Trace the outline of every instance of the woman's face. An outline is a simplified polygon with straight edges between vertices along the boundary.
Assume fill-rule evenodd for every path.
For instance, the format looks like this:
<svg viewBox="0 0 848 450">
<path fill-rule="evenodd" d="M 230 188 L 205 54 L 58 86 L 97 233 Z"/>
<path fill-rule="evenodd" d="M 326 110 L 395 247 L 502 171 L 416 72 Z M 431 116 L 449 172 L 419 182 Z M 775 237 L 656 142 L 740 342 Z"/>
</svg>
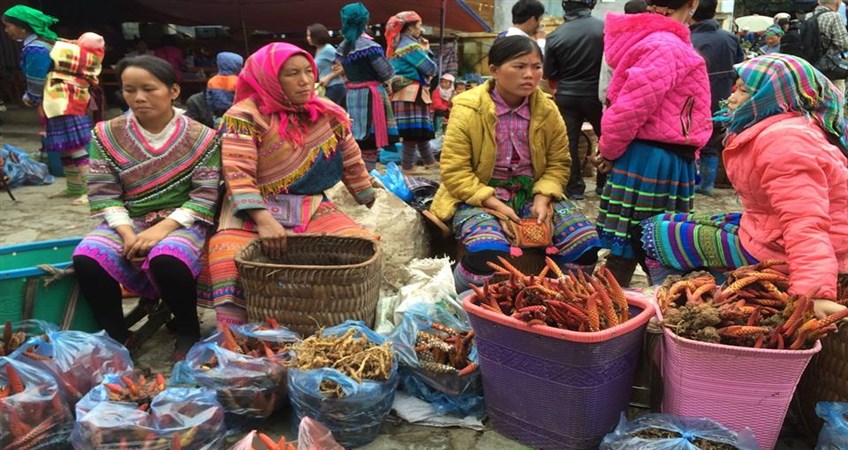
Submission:
<svg viewBox="0 0 848 450">
<path fill-rule="evenodd" d="M 168 86 L 147 70 L 139 67 L 128 67 L 121 74 L 122 91 L 123 97 L 135 116 L 143 123 L 158 119 L 171 114 L 173 101 L 179 96 L 180 89 L 178 85 Z"/>
<path fill-rule="evenodd" d="M 422 21 L 418 21 L 409 27 L 409 32 L 413 38 L 419 38 L 423 31 Z"/>
<path fill-rule="evenodd" d="M 537 88 L 542 76 L 542 61 L 538 53 L 534 51 L 516 58 L 509 60 L 498 66 L 490 65 L 490 70 L 496 83 L 503 92 L 519 97 L 527 97 Z"/>
<path fill-rule="evenodd" d="M 8 36 L 12 39 L 18 41 L 22 41 L 30 34 L 28 30 L 24 28 L 8 22 L 4 21 L 3 22 L 5 26 L 5 31 Z"/>
<path fill-rule="evenodd" d="M 295 105 L 300 105 L 304 104 L 311 98 L 314 89 L 315 77 L 311 63 L 307 58 L 302 55 L 296 55 L 289 58 L 280 69 L 278 77 L 282 90 L 291 103 Z"/>
<path fill-rule="evenodd" d="M 747 101 L 752 95 L 750 89 L 743 83 L 741 78 L 738 78 L 736 82 L 736 89 L 731 95 L 728 100 L 727 106 L 730 111 L 734 111 Z"/>
<path fill-rule="evenodd" d="M 765 38 L 766 45 L 773 47 L 779 44 L 780 42 L 780 37 L 775 35 L 770 35 Z"/>
</svg>

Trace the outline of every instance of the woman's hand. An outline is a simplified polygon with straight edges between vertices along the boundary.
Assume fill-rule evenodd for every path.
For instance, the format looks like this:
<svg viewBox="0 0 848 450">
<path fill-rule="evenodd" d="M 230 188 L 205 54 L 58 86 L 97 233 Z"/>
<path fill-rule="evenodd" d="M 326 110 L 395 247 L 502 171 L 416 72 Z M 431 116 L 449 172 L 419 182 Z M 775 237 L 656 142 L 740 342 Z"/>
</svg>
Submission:
<svg viewBox="0 0 848 450">
<path fill-rule="evenodd" d="M 429 41 L 426 38 L 422 37 L 419 39 L 419 43 L 424 51 L 426 52 L 430 51 L 430 45 Z"/>
<path fill-rule="evenodd" d="M 131 245 L 125 255 L 126 258 L 131 260 L 146 257 L 152 248 L 172 232 L 182 226 L 172 219 L 165 219 L 155 225 L 137 234 L 135 242 Z"/>
<path fill-rule="evenodd" d="M 328 76 L 325 76 L 319 80 L 319 85 L 326 88 L 330 81 L 332 77 Z"/>
<path fill-rule="evenodd" d="M 287 244 L 287 231 L 267 210 L 263 209 L 248 210 L 248 213 L 256 224 L 263 251 L 273 259 L 280 259 L 285 252 Z"/>
<path fill-rule="evenodd" d="M 514 222 L 518 223 L 520 219 L 514 210 L 503 202 L 495 197 L 491 196 L 483 202 L 483 206 L 498 212 Z"/>
<path fill-rule="evenodd" d="M 548 217 L 549 212 L 549 208 L 551 200 L 549 196 L 540 194 L 536 194 L 534 198 L 533 204 L 531 207 L 531 212 L 532 216 L 536 218 L 538 224 L 543 223 Z"/>
<path fill-rule="evenodd" d="M 614 162 L 602 157 L 598 152 L 592 158 L 591 162 L 596 168 L 600 173 L 609 173 L 612 169 Z"/>
<path fill-rule="evenodd" d="M 122 254 L 126 257 L 129 253 L 130 250 L 136 242 L 138 238 L 134 230 L 131 226 L 127 225 L 120 225 L 115 228 L 115 230 L 123 240 L 123 250 Z"/>
<path fill-rule="evenodd" d="M 848 309 L 848 307 L 839 304 L 833 301 L 824 299 L 813 299 L 814 312 L 817 319 L 822 319 L 828 316 Z M 848 316 L 840 321 L 842 323 L 848 323 Z"/>
</svg>

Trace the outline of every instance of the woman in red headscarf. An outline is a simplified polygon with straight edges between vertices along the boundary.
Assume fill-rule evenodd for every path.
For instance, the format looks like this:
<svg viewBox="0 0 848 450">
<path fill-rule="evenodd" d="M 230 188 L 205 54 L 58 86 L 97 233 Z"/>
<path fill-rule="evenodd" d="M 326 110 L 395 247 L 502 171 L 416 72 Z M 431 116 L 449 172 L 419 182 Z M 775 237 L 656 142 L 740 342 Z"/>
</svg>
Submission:
<svg viewBox="0 0 848 450">
<path fill-rule="evenodd" d="M 359 204 L 371 206 L 375 197 L 358 146 L 351 133 L 350 123 L 344 110 L 330 101 L 315 96 L 314 87 L 318 72 L 312 56 L 302 48 L 286 43 L 271 43 L 249 57 L 238 79 L 234 104 L 223 117 L 222 134 L 222 167 L 227 193 L 222 205 L 218 231 L 210 240 L 208 261 L 201 274 L 200 305 L 216 308 L 218 323 L 238 324 L 246 321 L 244 295 L 238 280 L 234 257 L 243 246 L 257 237 L 261 239 L 264 250 L 272 257 L 279 257 L 285 250 L 287 233 L 328 233 L 342 235 L 370 235 L 326 199 L 323 191 L 342 181 Z"/>
</svg>

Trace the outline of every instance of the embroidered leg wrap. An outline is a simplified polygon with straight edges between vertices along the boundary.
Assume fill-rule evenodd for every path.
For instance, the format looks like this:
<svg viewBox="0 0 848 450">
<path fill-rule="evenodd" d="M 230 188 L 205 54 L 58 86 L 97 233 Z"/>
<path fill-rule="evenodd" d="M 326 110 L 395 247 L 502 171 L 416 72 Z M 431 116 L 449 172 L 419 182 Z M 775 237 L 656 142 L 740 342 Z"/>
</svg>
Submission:
<svg viewBox="0 0 848 450">
<path fill-rule="evenodd" d="M 417 142 L 412 142 L 404 141 L 402 145 L 401 161 L 401 165 L 404 170 L 410 170 L 414 168 L 417 151 Z"/>
</svg>

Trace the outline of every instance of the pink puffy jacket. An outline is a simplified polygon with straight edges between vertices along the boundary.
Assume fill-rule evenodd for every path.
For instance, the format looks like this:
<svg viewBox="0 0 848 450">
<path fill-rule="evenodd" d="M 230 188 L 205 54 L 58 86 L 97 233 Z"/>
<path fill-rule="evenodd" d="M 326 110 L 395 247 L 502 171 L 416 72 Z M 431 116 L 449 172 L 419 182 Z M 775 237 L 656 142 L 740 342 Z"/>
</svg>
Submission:
<svg viewBox="0 0 848 450">
<path fill-rule="evenodd" d="M 605 110 L 602 120 L 603 133 L 599 145 L 602 156 L 610 160 L 618 159 L 635 138 L 667 143 L 688 145 L 700 148 L 706 144 L 712 132 L 709 83 L 705 62 L 692 47 L 689 29 L 681 23 L 657 14 L 638 14 L 634 15 L 608 14 L 605 20 L 605 56 L 613 71 L 607 96 L 611 105 Z"/>
<path fill-rule="evenodd" d="M 741 133 L 730 138 L 723 154 L 727 174 L 738 194 L 744 208 L 740 226 L 741 243 L 758 260 L 777 259 L 788 260 L 790 276 L 790 293 L 803 294 L 821 286 L 817 298 L 835 299 L 837 272 L 848 270 L 848 159 L 834 146 L 828 142 L 823 131 L 807 117 L 796 113 L 785 113 L 764 119 Z"/>
</svg>

